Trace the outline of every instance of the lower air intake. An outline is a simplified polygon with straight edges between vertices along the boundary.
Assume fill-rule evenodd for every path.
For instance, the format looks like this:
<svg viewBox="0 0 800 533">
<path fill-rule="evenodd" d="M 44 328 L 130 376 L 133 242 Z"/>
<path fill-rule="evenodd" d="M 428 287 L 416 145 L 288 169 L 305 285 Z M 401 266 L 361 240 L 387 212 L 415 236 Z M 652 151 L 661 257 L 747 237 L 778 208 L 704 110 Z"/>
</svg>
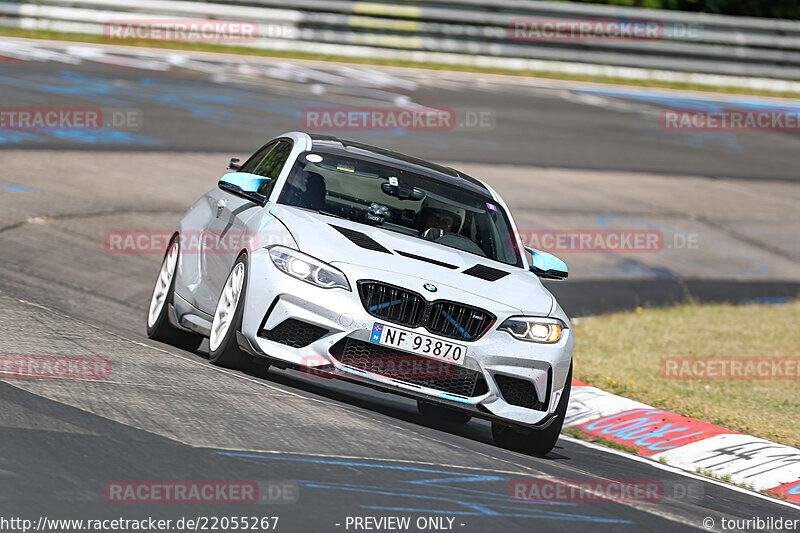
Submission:
<svg viewBox="0 0 800 533">
<path fill-rule="evenodd" d="M 546 404 L 538 400 L 538 397 L 533 383 L 527 380 L 501 375 L 495 375 L 494 378 L 497 384 L 501 394 L 507 403 L 517 406 L 540 411 L 547 411 Z"/>
<path fill-rule="evenodd" d="M 330 351 L 332 356 L 345 365 L 414 385 L 426 387 L 448 393 L 469 397 L 479 396 L 488 392 L 487 384 L 481 372 L 445 362 L 396 350 L 372 343 L 349 338 L 345 338 L 335 344 Z"/>
<path fill-rule="evenodd" d="M 330 331 L 327 329 L 295 319 L 287 319 L 269 331 L 262 331 L 261 335 L 269 340 L 296 348 L 301 348 L 309 345 L 317 340 Z"/>
</svg>

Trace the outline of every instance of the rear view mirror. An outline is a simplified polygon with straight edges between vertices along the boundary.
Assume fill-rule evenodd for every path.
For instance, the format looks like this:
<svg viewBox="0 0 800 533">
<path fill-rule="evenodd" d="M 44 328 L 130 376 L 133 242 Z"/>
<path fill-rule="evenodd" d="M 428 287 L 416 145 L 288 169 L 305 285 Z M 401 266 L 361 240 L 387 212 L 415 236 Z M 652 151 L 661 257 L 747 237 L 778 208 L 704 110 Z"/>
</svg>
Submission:
<svg viewBox="0 0 800 533">
<path fill-rule="evenodd" d="M 425 198 L 426 194 L 423 190 L 417 188 L 405 187 L 401 185 L 394 185 L 386 182 L 381 184 L 382 191 L 386 194 L 402 200 L 406 200 L 419 201 Z"/>
<path fill-rule="evenodd" d="M 543 279 L 563 280 L 568 278 L 568 267 L 564 261 L 552 254 L 525 246 L 525 250 L 531 254 L 532 260 L 530 270 L 539 277 Z"/>
<path fill-rule="evenodd" d="M 239 165 L 240 159 L 238 158 L 231 158 L 227 167 L 227 170 L 232 170 L 237 171 L 241 169 L 242 165 L 240 163 Z"/>
<path fill-rule="evenodd" d="M 263 206 L 266 202 L 266 197 L 258 192 L 262 185 L 271 181 L 272 179 L 257 175 L 243 172 L 234 172 L 223 175 L 220 179 L 218 183 L 219 188 Z"/>
</svg>

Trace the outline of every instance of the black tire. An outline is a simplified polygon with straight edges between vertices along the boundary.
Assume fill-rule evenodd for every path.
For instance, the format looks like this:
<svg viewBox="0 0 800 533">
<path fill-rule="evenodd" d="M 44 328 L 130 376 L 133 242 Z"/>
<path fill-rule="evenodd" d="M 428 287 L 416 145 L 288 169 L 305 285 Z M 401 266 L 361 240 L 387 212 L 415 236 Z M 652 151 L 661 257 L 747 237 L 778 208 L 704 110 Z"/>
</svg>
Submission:
<svg viewBox="0 0 800 533">
<path fill-rule="evenodd" d="M 446 422 L 463 424 L 469 422 L 472 416 L 464 412 L 438 405 L 418 400 L 417 403 L 419 413 L 424 417 L 439 422 Z"/>
<path fill-rule="evenodd" d="M 248 271 L 247 256 L 243 253 L 232 266 L 231 274 L 239 263 L 244 264 L 244 278 L 242 288 L 231 323 L 217 348 L 209 351 L 209 358 L 211 363 L 215 365 L 235 370 L 245 370 L 250 368 L 252 363 L 252 357 L 248 354 L 240 349 L 237 339 L 236 333 L 240 331 L 241 327 L 248 277 Z"/>
<path fill-rule="evenodd" d="M 201 335 L 191 333 L 175 328 L 170 322 L 168 316 L 168 309 L 173 301 L 175 281 L 176 276 L 174 273 L 166 294 L 165 299 L 157 318 L 151 327 L 149 324 L 149 305 L 145 322 L 147 327 L 146 332 L 149 338 L 172 345 L 179 348 L 191 351 L 195 351 L 200 345 L 203 339 Z M 175 242 L 174 237 L 169 244 L 162 260 L 161 268 L 167 260 L 170 250 Z M 153 292 L 155 291 L 160 279 L 157 279 L 154 285 Z M 178 254 L 180 254 L 180 250 L 178 246 Z"/>
<path fill-rule="evenodd" d="M 556 410 L 556 419 L 546 428 L 542 430 L 510 425 L 499 422 L 492 421 L 492 432 L 495 443 L 500 447 L 540 456 L 544 456 L 554 448 L 562 429 L 570 397 L 572 376 L 572 364 L 567 377 L 565 388 Z"/>
</svg>

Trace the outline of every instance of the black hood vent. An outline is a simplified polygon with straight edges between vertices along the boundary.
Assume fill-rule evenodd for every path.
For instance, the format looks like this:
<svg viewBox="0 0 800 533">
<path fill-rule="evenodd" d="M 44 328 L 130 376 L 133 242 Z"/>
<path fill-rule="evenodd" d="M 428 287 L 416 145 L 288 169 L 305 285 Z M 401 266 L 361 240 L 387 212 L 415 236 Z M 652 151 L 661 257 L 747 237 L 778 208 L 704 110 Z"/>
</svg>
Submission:
<svg viewBox="0 0 800 533">
<path fill-rule="evenodd" d="M 490 267 L 485 265 L 478 264 L 462 272 L 464 274 L 468 275 L 489 281 L 496 281 L 508 275 L 508 272 Z"/>
<path fill-rule="evenodd" d="M 362 248 L 383 253 L 392 254 L 392 252 L 384 247 L 379 243 L 367 235 L 357 231 L 331 224 L 329 225 L 338 231 L 356 245 Z"/>
<path fill-rule="evenodd" d="M 450 269 L 457 269 L 457 266 L 451 264 L 426 257 L 420 256 L 399 250 L 395 250 L 396 253 L 402 256 L 420 261 L 426 262 L 442 267 Z"/>
</svg>

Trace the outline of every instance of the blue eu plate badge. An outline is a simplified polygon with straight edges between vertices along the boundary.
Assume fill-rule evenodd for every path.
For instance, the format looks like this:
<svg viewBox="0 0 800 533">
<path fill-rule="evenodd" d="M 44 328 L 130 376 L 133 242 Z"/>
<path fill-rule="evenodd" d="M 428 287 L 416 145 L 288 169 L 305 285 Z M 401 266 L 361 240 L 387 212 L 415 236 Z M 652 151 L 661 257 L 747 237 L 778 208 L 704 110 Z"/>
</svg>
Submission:
<svg viewBox="0 0 800 533">
<path fill-rule="evenodd" d="M 375 343 L 380 343 L 381 338 L 383 329 L 383 325 L 379 323 L 374 323 L 372 334 L 370 340 Z"/>
</svg>

